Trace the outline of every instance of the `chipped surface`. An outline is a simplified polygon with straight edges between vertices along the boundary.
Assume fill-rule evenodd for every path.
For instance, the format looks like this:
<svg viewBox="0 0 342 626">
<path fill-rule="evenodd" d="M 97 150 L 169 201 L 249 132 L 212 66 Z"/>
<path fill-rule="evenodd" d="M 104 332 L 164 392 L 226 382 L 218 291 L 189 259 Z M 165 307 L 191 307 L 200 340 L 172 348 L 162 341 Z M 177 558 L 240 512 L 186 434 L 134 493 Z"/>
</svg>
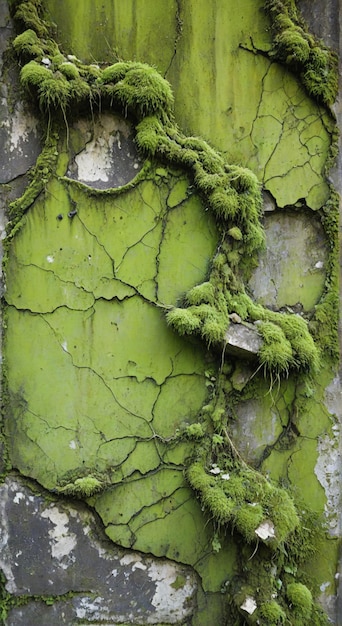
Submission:
<svg viewBox="0 0 342 626">
<path fill-rule="evenodd" d="M 127 178 L 112 178 L 114 152 L 122 161 L 126 125 L 102 114 L 97 127 L 83 121 L 70 128 L 70 153 L 63 147 L 57 175 L 27 213 L 11 244 L 7 274 L 8 327 L 6 345 L 11 396 L 6 426 L 13 466 L 53 491 L 66 488 L 80 499 L 87 477 L 99 482 L 102 489 L 87 500 L 100 517 L 112 542 L 93 545 L 92 522 L 84 509 L 55 499 L 48 504 L 29 492 L 24 484 L 7 481 L 3 490 L 2 567 L 7 579 L 7 589 L 19 595 L 75 594 L 50 606 L 36 599 L 10 610 L 6 626 L 33 626 L 37 624 L 134 623 L 223 623 L 222 592 L 233 577 L 237 550 L 231 535 L 224 537 L 218 553 L 214 551 L 213 529 L 184 480 L 183 467 L 194 443 L 177 440 L 177 433 L 195 420 L 216 378 L 208 373 L 208 352 L 175 336 L 165 325 L 164 310 L 205 277 L 217 241 L 216 229 L 185 176 L 157 165 L 127 191 L 102 196 L 57 177 L 66 175 L 103 189 L 131 182 L 139 168 L 131 147 Z M 113 61 L 113 39 L 122 57 L 143 60 L 156 65 L 171 82 L 175 91 L 177 123 L 189 134 L 202 135 L 232 160 L 252 168 L 267 189 L 265 207 L 268 248 L 252 283 L 253 293 L 270 307 L 291 307 L 298 312 L 311 311 L 320 298 L 326 277 L 326 245 L 311 209 L 319 211 L 329 194 L 324 168 L 331 141 L 332 122 L 327 112 L 312 102 L 301 88 L 298 79 L 265 56 L 270 44 L 270 30 L 259 1 L 244 0 L 242 13 L 229 3 L 186 2 L 149 3 L 136 21 L 135 2 L 84 1 L 76 6 L 54 0 L 46 2 L 66 47 L 82 58 Z M 331 384 L 331 371 L 324 370 L 317 380 L 265 381 L 261 373 L 227 358 L 228 382 L 235 392 L 230 432 L 244 458 L 277 480 L 288 482 L 302 493 L 306 505 L 319 512 L 326 510 L 333 534 L 337 531 L 336 517 L 338 478 L 337 426 L 332 418 L 339 401 Z M 331 539 L 312 566 L 333 616 L 335 548 Z M 39 540 L 12 546 L 8 535 L 19 508 L 37 521 Z M 185 563 L 192 564 L 199 574 L 204 592 L 195 608 L 196 579 Z M 35 159 L 34 127 L 29 120 L 28 144 Z M 20 158 L 21 140 L 14 124 L 12 138 Z M 10 491 L 13 509 L 5 511 Z M 28 522 L 28 537 L 36 537 Z M 31 563 L 38 563 L 35 579 Z"/>
<path fill-rule="evenodd" d="M 98 189 L 103 189 L 125 185 L 136 176 L 142 165 L 141 159 L 137 152 L 131 127 L 127 121 L 110 113 L 105 112 L 93 119 L 85 119 L 77 121 L 70 130 L 70 149 L 75 152 L 69 162 L 67 176 Z"/>
<path fill-rule="evenodd" d="M 3 508 L 0 525 L 2 535 L 7 546 L 1 550 L 1 566 L 7 577 L 6 588 L 17 596 L 27 598 L 25 606 L 11 610 L 6 624 L 24 624 L 28 626 L 34 623 L 53 623 L 48 620 L 59 618 L 61 623 L 73 624 L 102 623 L 121 624 L 126 621 L 133 624 L 158 624 L 164 621 L 171 625 L 184 620 L 192 613 L 197 582 L 192 569 L 164 560 L 155 560 L 134 552 L 126 553 L 108 542 L 96 526 L 96 518 L 85 507 L 45 500 L 43 494 L 32 492 L 20 478 L 9 477 L 0 488 L 1 501 Z M 71 590 L 73 594 L 69 602 L 62 598 L 54 607 L 36 601 L 35 596 L 59 596 Z M 11 580 L 8 575 L 12 556 L 15 555 Z M 21 532 L 18 534 L 17 519 L 21 519 Z"/>
<path fill-rule="evenodd" d="M 266 251 L 260 255 L 259 264 L 250 281 L 250 286 L 257 301 L 269 307 L 295 307 L 296 312 L 310 311 L 319 300 L 323 292 L 326 275 L 327 249 L 323 230 L 317 218 L 303 211 L 283 211 L 268 214 L 265 220 L 265 228 L 267 244 Z"/>
</svg>

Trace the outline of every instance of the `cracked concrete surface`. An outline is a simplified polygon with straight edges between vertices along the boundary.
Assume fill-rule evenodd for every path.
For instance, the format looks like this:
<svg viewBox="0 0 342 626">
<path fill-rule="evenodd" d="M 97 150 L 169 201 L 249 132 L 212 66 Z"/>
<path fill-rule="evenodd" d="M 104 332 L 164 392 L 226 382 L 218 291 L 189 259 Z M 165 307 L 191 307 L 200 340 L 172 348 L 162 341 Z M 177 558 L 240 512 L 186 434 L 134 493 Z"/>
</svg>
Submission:
<svg viewBox="0 0 342 626">
<path fill-rule="evenodd" d="M 70 154 L 63 169 L 27 213 L 22 226 L 11 243 L 7 275 L 8 324 L 6 346 L 11 396 L 6 426 L 13 466 L 53 492 L 50 505 L 16 476 L 1 486 L 12 495 L 11 510 L 3 496 L 2 567 L 12 591 L 22 575 L 20 593 L 30 595 L 28 604 L 11 609 L 6 626 L 110 622 L 125 621 L 138 624 L 192 622 L 196 577 L 183 563 L 191 563 L 200 575 L 203 589 L 223 597 L 220 589 L 233 574 L 235 548 L 230 539 L 218 554 L 213 554 L 211 543 L 213 530 L 183 478 L 183 466 L 192 444 L 176 441 L 177 430 L 194 421 L 209 391 L 206 386 L 207 356 L 199 346 L 186 343 L 166 328 L 162 311 L 205 277 L 216 243 L 215 225 L 194 194 L 187 178 L 160 165 L 144 172 L 144 180 L 133 181 L 143 163 L 136 159 L 130 137 L 125 121 L 104 114 L 97 126 L 83 121 L 70 130 Z M 272 307 L 291 307 L 297 312 L 309 312 L 319 300 L 326 275 L 326 244 L 312 210 L 319 211 L 328 196 L 324 168 L 332 133 L 331 118 L 305 95 L 296 78 L 264 57 L 270 42 L 258 1 L 245 0 L 243 17 L 223 3 L 203 17 L 205 2 L 167 1 L 152 18 L 152 1 L 146 9 L 146 18 L 137 24 L 133 4 L 110 3 L 104 16 L 99 3 L 87 0 L 72 9 L 58 0 L 47 0 L 48 9 L 61 27 L 60 34 L 79 56 L 113 61 L 113 53 L 104 38 L 76 32 L 89 26 L 84 16 L 93 14 L 93 32 L 113 32 L 123 57 L 140 59 L 155 64 L 172 83 L 176 93 L 176 119 L 186 132 L 204 136 L 234 161 L 253 168 L 268 191 L 272 214 L 265 219 L 269 246 L 251 284 L 255 295 Z M 258 379 L 258 398 L 245 398 L 237 407 L 231 433 L 242 452 L 274 478 L 289 481 L 302 491 L 307 504 L 326 511 L 335 533 L 339 454 L 329 455 L 332 438 L 338 433 L 324 389 L 330 383 L 325 373 L 318 387 L 295 388 L 290 380 L 272 387 Z M 5 205 L 26 184 L 25 173 L 40 150 L 31 116 L 19 139 L 23 110 L 17 106 L 12 125 L 3 125 L 10 155 L 19 155 L 11 161 L 10 190 L 2 190 Z M 100 517 L 112 542 L 97 544 L 88 528 L 101 522 L 83 507 L 58 498 L 54 492 L 90 474 L 101 482 L 103 490 L 87 500 Z M 318 566 L 322 592 L 332 619 L 336 620 L 332 569 L 336 559 L 331 540 Z M 22 509 L 29 538 L 35 536 L 32 520 L 39 526 L 39 541 L 8 551 L 18 508 Z M 233 364 L 232 387 L 242 394 L 256 369 Z M 68 178 L 78 179 L 101 190 L 132 182 L 132 189 L 96 195 Z M 114 151 L 120 158 L 126 150 L 125 179 L 111 168 Z M 201 623 L 220 623 L 223 612 L 209 608 Z M 295 411 L 296 399 L 309 399 L 300 421 Z M 43 594 L 60 596 L 54 606 L 32 597 Z M 124 599 L 112 598 L 110 586 L 115 578 Z M 30 588 L 34 562 L 37 588 Z M 3 28 L 12 33 L 7 14 Z M 97 562 L 92 580 L 89 565 Z M 72 590 L 72 599 L 62 596 Z"/>
</svg>

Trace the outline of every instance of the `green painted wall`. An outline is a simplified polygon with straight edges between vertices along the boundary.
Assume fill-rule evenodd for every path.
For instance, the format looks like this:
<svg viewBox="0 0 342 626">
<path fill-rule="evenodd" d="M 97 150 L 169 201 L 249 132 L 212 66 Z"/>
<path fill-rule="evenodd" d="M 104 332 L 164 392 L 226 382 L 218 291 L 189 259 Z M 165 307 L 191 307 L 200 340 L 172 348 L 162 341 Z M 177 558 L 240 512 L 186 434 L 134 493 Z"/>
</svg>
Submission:
<svg viewBox="0 0 342 626">
<path fill-rule="evenodd" d="M 318 276 L 319 305 L 306 312 L 310 331 L 320 355 L 320 369 L 297 366 L 284 377 L 243 362 L 196 338 L 184 337 L 167 324 L 165 313 L 184 303 L 184 295 L 193 287 L 207 280 L 227 223 L 208 207 L 195 186 L 191 169 L 149 157 L 138 176 L 126 187 L 99 193 L 67 178 L 70 127 L 79 114 L 76 105 L 59 116 L 51 109 L 46 171 L 39 165 L 44 184 L 38 181 L 17 205 L 7 242 L 5 336 L 7 401 L 5 427 L 9 465 L 54 493 L 85 499 L 101 518 L 109 538 L 120 546 L 192 565 L 200 576 L 199 608 L 192 626 L 208 624 L 283 623 L 286 615 L 291 624 L 326 624 L 317 605 L 312 605 L 307 585 L 316 598 L 323 583 L 327 595 L 334 595 L 338 543 L 326 533 L 315 535 L 328 502 L 317 466 L 320 440 L 326 436 L 334 447 L 335 418 L 326 405 L 325 390 L 334 378 L 336 361 L 336 204 L 326 175 L 336 133 L 332 110 L 310 97 L 296 75 L 273 59 L 271 23 L 261 1 L 226 2 L 135 0 L 127 2 L 45 0 L 48 18 L 57 24 L 56 39 L 66 51 L 91 64 L 131 60 L 152 64 L 171 84 L 175 99 L 175 120 L 186 135 L 200 135 L 231 164 L 250 168 L 281 209 L 315 211 L 324 226 L 328 255 L 325 286 Z M 255 543 L 255 530 L 265 518 L 284 530 L 283 541 Z M 244 431 L 235 425 L 241 412 L 253 437 L 255 470 L 245 465 Z M 206 464 L 206 478 L 196 481 L 184 472 L 195 452 Z M 257 598 L 257 613 L 249 614 L 242 607 L 247 597 Z M 268 484 L 256 470 L 282 486 L 272 487 L 267 504 Z M 302 340 L 302 335 L 289 339 L 293 349 Z M 293 514 L 288 494 L 295 500 L 298 514 Z M 252 518 L 251 509 L 260 506 L 260 518 Z M 228 312 L 242 313 L 239 300 Z M 227 486 L 232 475 L 237 487 Z M 316 551 L 309 546 L 312 534 Z M 231 505 L 229 516 L 221 511 Z M 233 251 L 239 245 L 229 239 Z M 251 405 L 252 416 L 243 409 Z"/>
</svg>

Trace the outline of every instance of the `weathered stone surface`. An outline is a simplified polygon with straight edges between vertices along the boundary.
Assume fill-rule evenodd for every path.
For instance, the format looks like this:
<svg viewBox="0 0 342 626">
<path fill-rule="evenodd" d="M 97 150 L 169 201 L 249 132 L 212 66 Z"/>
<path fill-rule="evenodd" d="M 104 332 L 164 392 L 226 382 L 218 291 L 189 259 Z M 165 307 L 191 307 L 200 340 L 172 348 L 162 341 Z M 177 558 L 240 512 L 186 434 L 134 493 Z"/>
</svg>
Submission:
<svg viewBox="0 0 342 626">
<path fill-rule="evenodd" d="M 139 306 L 124 320 L 129 338 L 121 343 L 121 371 L 106 372 L 106 362 L 111 360 L 108 338 L 117 332 L 135 290 L 135 303 L 158 297 L 163 303 L 177 300 L 185 263 L 193 268 L 186 280 L 195 283 L 206 270 L 209 251 L 203 252 L 203 240 L 190 236 L 190 246 L 182 238 L 187 227 L 193 235 L 197 226 L 198 208 L 191 203 L 186 210 L 187 182 L 182 179 L 159 194 L 174 211 L 161 237 L 152 210 L 146 229 L 139 232 L 132 207 L 139 200 L 138 195 L 122 211 L 126 227 L 121 230 L 118 215 L 114 230 L 108 227 L 114 207 L 93 200 L 70 219 L 71 201 L 83 202 L 79 193 L 63 193 L 58 184 L 48 189 L 46 230 L 39 231 L 40 222 L 27 216 L 31 237 L 11 276 L 14 317 L 20 313 L 33 320 L 20 336 L 20 325 L 12 324 L 19 337 L 13 361 L 14 378 L 24 357 L 25 394 L 37 401 L 20 435 L 27 474 L 35 467 L 44 474 L 41 456 L 46 462 L 49 485 L 53 489 L 57 464 L 67 464 L 61 487 L 84 472 L 84 463 L 97 470 L 98 458 L 117 484 L 108 495 L 99 493 L 96 508 L 108 522 L 108 535 L 125 545 L 136 541 L 142 551 L 158 550 L 182 561 L 194 559 L 205 589 L 219 591 L 230 572 L 232 557 L 223 547 L 218 555 L 211 555 L 212 532 L 181 479 L 182 465 L 189 451 L 184 444 L 163 446 L 185 419 L 194 420 L 201 403 L 205 368 L 201 360 L 190 361 L 186 372 L 179 368 L 179 350 L 162 360 L 165 345 L 158 340 L 151 348 L 152 360 L 159 356 L 153 375 L 161 377 L 159 361 L 171 368 L 162 383 L 146 375 L 145 353 L 150 347 L 141 318 L 145 305 Z M 269 30 L 265 29 L 259 1 L 249 0 L 244 4 L 243 22 L 225 3 L 203 21 L 205 2 L 194 3 L 168 2 L 168 11 L 159 3 L 159 11 L 165 12 L 162 52 L 147 36 L 149 19 L 139 21 L 139 36 L 133 27 L 135 1 L 127 2 L 121 14 L 120 3 L 88 1 L 76 5 L 50 0 L 61 21 L 69 22 L 72 44 L 103 60 L 103 44 L 113 54 L 103 37 L 99 54 L 92 50 L 91 25 L 82 16 L 96 15 L 96 31 L 116 25 L 125 56 L 154 61 L 171 77 L 177 93 L 177 118 L 182 126 L 208 138 L 240 163 L 251 165 L 282 207 L 307 196 L 311 207 L 319 210 L 328 195 L 322 173 L 330 142 L 330 127 L 323 110 L 308 101 L 296 78 L 254 51 L 252 46 L 267 49 Z M 41 558 L 47 575 L 52 571 L 58 589 L 72 588 L 75 597 L 49 606 L 33 598 L 24 606 L 11 609 L 6 626 L 87 623 L 151 623 L 158 619 L 172 623 L 174 600 L 170 591 L 168 613 L 139 614 L 140 601 L 145 609 L 150 601 L 143 580 L 131 576 L 134 564 L 141 563 L 133 569 L 136 575 L 150 571 L 149 560 L 133 553 L 106 548 L 119 566 L 116 578 L 125 601 L 124 575 L 138 600 L 131 613 L 119 614 L 121 600 L 108 595 L 109 584 L 100 578 L 108 565 L 95 557 L 94 578 L 86 573 L 95 556 L 81 532 L 88 524 L 85 509 L 57 501 L 43 502 L 36 516 L 38 531 L 26 525 L 26 509 L 33 511 L 37 497 L 20 484 L 12 494 L 13 505 L 6 518 L 14 526 L 21 503 L 25 544 L 10 543 L 11 555 L 5 553 L 4 567 L 19 568 L 38 577 Z M 231 425 L 235 441 L 247 460 L 259 462 L 265 452 L 265 470 L 276 479 L 285 477 L 302 491 L 309 505 L 321 506 L 325 496 L 313 473 L 318 440 L 323 463 L 316 475 L 326 491 L 330 512 L 335 504 L 336 468 L 331 472 L 328 457 L 331 440 L 323 439 L 331 427 L 319 399 L 301 414 L 300 435 L 289 428 L 297 398 L 290 381 L 257 384 L 261 398 L 240 403 L 236 411 L 238 420 Z M 125 184 L 110 178 L 113 164 L 109 133 L 103 161 L 93 136 L 84 147 L 73 150 L 74 178 L 100 188 Z M 302 296 L 296 301 L 280 296 L 290 261 L 286 259 L 284 275 L 266 273 L 268 283 L 276 282 L 273 306 L 305 307 Z M 332 598 L 332 560 L 317 568 L 324 581 L 321 591 Z M 13 399 L 14 417 L 22 425 L 26 399 L 20 384 Z M 245 389 L 249 374 L 235 368 L 231 381 L 235 391 Z M 326 273 L 320 257 L 314 270 L 320 295 Z M 61 241 L 60 250 L 49 237 L 61 213 Z M 155 469 L 161 462 L 179 467 L 164 480 Z M 153 197 L 152 207 L 158 195 L 148 189 L 139 203 L 144 212 Z M 104 395 L 109 401 L 96 407 L 96 420 L 87 411 L 94 396 L 102 402 Z M 83 155 L 88 163 L 100 154 L 100 162 L 84 176 Z M 127 351 L 141 344 L 137 361 L 125 361 Z M 161 324 L 150 315 L 152 337 L 160 336 Z M 109 305 L 118 313 L 114 323 L 102 314 Z M 83 257 L 79 240 L 94 248 L 94 262 L 88 250 Z M 139 475 L 131 491 L 124 482 L 135 472 Z M 41 339 L 48 336 L 51 354 L 41 351 Z M 137 419 L 148 422 L 150 430 L 137 432 Z M 113 405 L 122 423 L 113 432 Z M 223 623 L 211 613 L 200 624 Z M 68 405 L 64 423 L 56 423 L 61 414 L 61 404 Z M 31 354 L 42 372 L 33 378 Z M 92 215 L 98 211 L 105 218 L 103 229 Z M 94 300 L 98 322 L 94 334 L 92 306 Z M 125 554 L 137 558 L 129 572 Z M 184 570 L 177 570 L 173 588 L 178 586 Z M 68 401 L 75 389 L 82 391 L 76 401 Z M 160 167 L 158 185 L 169 173 Z M 75 554 L 83 566 L 80 574 L 73 559 Z M 92 395 L 93 381 L 97 376 L 99 391 Z M 87 563 L 73 545 L 75 536 Z M 66 241 L 70 244 L 68 252 L 58 256 Z M 42 305 L 33 286 L 46 297 Z M 275 209 L 272 200 L 265 204 L 265 211 Z M 25 589 L 25 577 L 18 574 L 21 589 Z M 95 273 L 97 259 L 105 274 Z M 54 552 L 53 565 L 43 560 Z M 182 263 L 170 264 L 170 258 L 182 259 Z M 310 391 L 298 391 L 300 401 Z M 129 162 L 130 176 L 134 171 L 134 160 Z M 59 317 L 53 315 L 58 308 L 65 308 Z M 30 557 L 26 565 L 20 549 Z M 251 355 L 249 339 L 245 345 L 247 354 Z M 148 19 L 155 3 L 148 4 Z M 307 249 L 307 259 L 317 247 Z M 301 256 L 296 268 L 302 272 Z M 128 522 L 119 524 L 123 513 Z M 289 439 L 298 437 L 298 447 Z M 58 531 L 66 535 L 60 543 Z M 74 326 L 66 321 L 73 315 Z M 156 29 L 154 39 L 162 39 Z M 114 266 L 119 278 L 114 282 Z"/>
<path fill-rule="evenodd" d="M 296 312 L 307 311 L 311 310 L 318 301 L 323 291 L 326 273 L 327 252 L 325 238 L 322 227 L 314 215 L 302 212 L 283 209 L 269 214 L 265 217 L 266 249 L 260 256 L 259 264 L 250 281 L 250 286 L 254 296 L 261 304 L 279 309 L 286 306 L 294 308 Z"/>
<path fill-rule="evenodd" d="M 327 45 L 337 51 L 339 48 L 339 10 L 340 4 L 339 0 L 326 0 L 323 2 L 320 0 L 298 0 L 298 6 L 311 31 L 318 37 L 324 40 Z"/>
<path fill-rule="evenodd" d="M 6 589 L 18 598 L 29 595 L 29 603 L 11 611 L 6 622 L 7 626 L 49 623 L 50 626 L 92 623 L 121 624 L 126 621 L 133 624 L 183 623 L 193 612 L 197 580 L 191 569 L 170 561 L 153 559 L 132 551 L 125 551 L 117 548 L 102 535 L 94 515 L 84 506 L 52 499 L 46 500 L 42 494 L 31 491 L 19 477 L 8 477 L 0 489 L 1 517 L 0 528 L 1 546 L 1 568 L 7 578 Z M 33 596 L 50 598 L 48 604 L 37 601 Z M 70 592 L 71 598 L 60 597 Z"/>
<path fill-rule="evenodd" d="M 231 354 L 235 354 L 241 357 L 255 357 L 260 349 L 262 344 L 262 339 L 257 330 L 252 325 L 248 325 L 231 323 L 225 335 L 224 341 L 226 346 L 226 351 Z"/>
<path fill-rule="evenodd" d="M 103 112 L 95 118 L 81 119 L 74 123 L 70 131 L 70 148 L 73 154 L 69 162 L 67 176 L 98 189 L 103 189 L 117 187 L 124 185 L 134 178 L 142 166 L 142 161 L 136 149 L 131 125 L 123 118 L 107 112 Z"/>
</svg>

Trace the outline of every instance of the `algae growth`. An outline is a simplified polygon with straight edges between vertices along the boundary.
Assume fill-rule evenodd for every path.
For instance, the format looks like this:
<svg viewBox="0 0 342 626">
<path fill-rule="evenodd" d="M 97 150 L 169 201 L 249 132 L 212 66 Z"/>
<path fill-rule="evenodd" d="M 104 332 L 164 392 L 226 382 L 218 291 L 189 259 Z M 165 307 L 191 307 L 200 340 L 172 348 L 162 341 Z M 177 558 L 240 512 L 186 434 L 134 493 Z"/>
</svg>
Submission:
<svg viewBox="0 0 342 626">
<path fill-rule="evenodd" d="M 298 385 L 313 381 L 323 363 L 318 319 L 270 310 L 253 301 L 246 285 L 264 244 L 260 187 L 257 176 L 198 138 L 184 134 L 175 123 L 172 87 L 156 70 L 145 63 L 121 61 L 104 68 L 64 54 L 55 41 L 48 22 L 42 19 L 41 2 L 12 2 L 14 18 L 26 29 L 12 43 L 22 61 L 21 84 L 47 118 L 46 143 L 24 196 L 11 206 L 6 269 L 7 285 L 6 358 L 10 415 L 5 427 L 13 466 L 55 492 L 87 499 L 103 520 L 108 536 L 120 545 L 191 564 L 199 572 L 205 592 L 217 592 L 224 586 L 236 621 L 280 623 L 286 619 L 325 623 L 313 600 L 302 564 L 311 551 L 310 537 L 303 537 L 304 513 L 288 492 L 246 464 L 229 435 L 235 404 L 251 392 L 255 382 L 262 388 L 259 366 L 273 384 L 284 385 L 283 377 L 301 375 Z M 299 197 L 306 195 L 297 183 L 307 165 L 308 206 L 319 210 L 329 194 L 329 188 L 321 166 L 329 153 L 331 137 L 327 113 L 303 100 L 298 165 L 280 173 L 281 147 L 287 145 L 290 119 L 280 125 L 272 148 L 268 145 L 256 156 L 269 91 L 275 93 L 279 68 L 264 55 L 258 115 L 252 121 L 249 138 L 254 144 L 255 170 L 283 206 L 291 201 L 286 185 Z M 100 193 L 67 178 L 67 155 L 73 120 L 84 112 L 96 114 L 105 108 L 130 117 L 134 126 L 136 144 L 146 163 L 140 175 L 125 187 Z M 264 342 L 249 385 L 239 396 L 231 380 L 235 359 L 217 365 L 215 350 L 223 351 L 225 333 L 234 314 L 244 322 L 255 322 Z M 326 290 L 316 314 L 326 318 L 331 354 L 336 344 L 335 290 L 336 246 L 329 260 Z M 294 78 L 284 75 L 277 98 L 279 117 L 284 88 L 297 112 L 304 96 Z M 240 561 L 233 572 L 236 546 L 258 551 L 249 565 Z M 296 398 L 285 431 L 294 433 L 299 405 Z M 316 147 L 308 142 L 322 129 L 320 158 L 314 161 Z M 245 611 L 246 601 L 257 604 L 250 619 Z M 253 46 L 238 49 L 241 55 L 257 54 Z M 333 228 L 334 203 L 325 220 Z M 274 44 L 280 56 L 283 39 L 279 35 Z M 311 51 L 314 41 L 299 33 Z M 205 510 L 211 522 L 204 526 L 201 508 Z M 306 544 L 299 558 L 296 552 L 299 543 Z M 18 368 L 16 360 L 18 344 L 22 355 Z M 293 53 L 286 42 L 287 63 Z M 226 539 L 225 533 L 234 533 L 234 543 Z M 293 452 L 288 436 L 289 456 Z M 195 343 L 183 339 L 188 334 Z"/>
</svg>

